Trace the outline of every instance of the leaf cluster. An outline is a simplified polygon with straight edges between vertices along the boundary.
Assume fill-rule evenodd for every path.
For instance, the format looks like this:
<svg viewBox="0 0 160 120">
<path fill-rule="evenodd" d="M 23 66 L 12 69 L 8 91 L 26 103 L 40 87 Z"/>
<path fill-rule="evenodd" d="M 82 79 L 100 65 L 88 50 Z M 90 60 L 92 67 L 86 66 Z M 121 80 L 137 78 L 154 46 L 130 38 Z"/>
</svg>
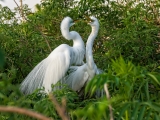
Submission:
<svg viewBox="0 0 160 120">
<path fill-rule="evenodd" d="M 34 110 L 54 119 L 61 119 L 52 103 L 49 99 L 48 95 L 40 92 L 42 90 L 36 90 L 33 94 L 25 96 L 19 91 L 19 85 L 28 73 L 55 48 L 62 43 L 72 45 L 72 42 L 64 39 L 61 34 L 60 29 L 60 22 L 65 16 L 69 16 L 75 20 L 80 18 L 80 22 L 74 25 L 71 29 L 77 31 L 82 37 L 85 43 L 91 30 L 90 26 L 83 22 L 84 16 L 89 16 L 94 15 L 99 19 L 100 25 L 100 31 L 94 43 L 93 52 L 95 62 L 100 69 L 105 70 L 103 74 L 95 76 L 95 78 L 88 83 L 84 91 L 85 97 L 81 96 L 74 92 L 64 85 L 62 90 L 52 91 L 59 103 L 65 98 L 67 103 L 66 110 L 71 119 L 95 120 L 110 120 L 110 115 L 109 107 L 111 104 L 112 107 L 114 119 L 132 120 L 143 120 L 160 119 L 160 106 L 159 101 L 160 93 L 159 88 L 160 84 L 159 63 L 160 58 L 159 45 L 159 27 L 160 23 L 159 18 L 159 11 L 160 1 L 154 1 L 144 0 L 137 3 L 136 0 L 128 1 L 122 0 L 119 2 L 107 0 L 80 0 L 79 2 L 63 0 L 45 0 L 40 4 L 36 4 L 37 12 L 32 13 L 26 4 L 23 7 L 23 20 L 21 13 L 18 8 L 13 12 L 7 7 L 0 6 L 0 67 L 4 67 L 0 71 L 0 104 L 10 106 L 8 105 L 22 107 Z M 0 113 L 0 118 L 5 120 L 10 119 L 33 119 L 26 116 L 16 114 L 4 113 Z M 110 96 L 111 96 L 110 100 L 107 100 L 104 89 L 104 84 L 108 84 Z M 98 98 L 94 96 L 97 93 L 101 93 L 102 97 Z M 58 83 L 53 89 L 58 86 L 59 87 Z M 16 16 L 19 14 L 20 18 Z"/>
</svg>

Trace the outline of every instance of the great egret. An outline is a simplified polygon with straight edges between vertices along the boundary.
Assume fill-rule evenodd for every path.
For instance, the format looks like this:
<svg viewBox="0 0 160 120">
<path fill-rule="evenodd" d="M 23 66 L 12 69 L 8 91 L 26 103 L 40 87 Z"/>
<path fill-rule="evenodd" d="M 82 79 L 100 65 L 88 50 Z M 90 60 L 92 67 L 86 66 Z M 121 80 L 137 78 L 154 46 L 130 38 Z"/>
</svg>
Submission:
<svg viewBox="0 0 160 120">
<path fill-rule="evenodd" d="M 67 84 L 72 90 L 77 91 L 78 91 L 84 86 L 85 82 L 86 82 L 92 79 L 96 74 L 100 74 L 101 71 L 98 69 L 97 68 L 96 64 L 94 62 L 92 51 L 93 43 L 98 33 L 99 29 L 99 23 L 97 19 L 98 18 L 96 18 L 92 16 L 91 18 L 90 16 L 90 20 L 89 25 L 91 26 L 92 30 L 92 31 L 89 37 L 88 38 L 86 46 L 86 63 L 84 65 L 80 66 L 71 66 L 69 70 L 70 70 L 69 76 L 68 74 L 63 80 L 63 83 Z"/>
<path fill-rule="evenodd" d="M 24 94 L 31 94 L 35 89 L 44 87 L 46 93 L 50 92 L 51 90 L 51 86 L 52 84 L 56 84 L 59 80 L 63 78 L 70 66 L 74 64 L 75 65 L 82 65 L 85 53 L 85 48 L 84 43 L 81 37 L 76 31 L 71 31 L 70 33 L 69 29 L 74 23 L 74 21 L 69 17 L 65 17 L 62 21 L 60 26 L 63 37 L 67 39 L 68 40 L 73 40 L 73 47 L 70 46 L 66 44 L 62 44 L 60 45 L 52 51 L 48 57 L 43 60 L 37 65 L 35 67 L 28 75 L 21 84 L 20 89 Z"/>
</svg>

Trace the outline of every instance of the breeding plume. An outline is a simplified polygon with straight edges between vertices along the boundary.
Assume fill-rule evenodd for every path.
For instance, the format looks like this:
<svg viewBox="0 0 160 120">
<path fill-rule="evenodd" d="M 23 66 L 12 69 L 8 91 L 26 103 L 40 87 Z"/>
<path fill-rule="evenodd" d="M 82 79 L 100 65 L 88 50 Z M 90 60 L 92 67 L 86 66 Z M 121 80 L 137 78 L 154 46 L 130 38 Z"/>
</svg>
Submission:
<svg viewBox="0 0 160 120">
<path fill-rule="evenodd" d="M 65 84 L 69 85 L 69 87 L 75 91 L 78 91 L 84 86 L 85 82 L 91 80 L 96 74 L 100 74 L 100 70 L 96 68 L 98 67 L 96 65 L 94 62 L 92 51 L 93 43 L 98 33 L 99 27 L 99 23 L 97 19 L 98 18 L 96 18 L 92 16 L 91 18 L 90 16 L 90 20 L 89 25 L 91 26 L 92 30 L 92 31 L 89 37 L 88 38 L 86 46 L 86 63 L 84 65 L 80 66 L 71 66 L 69 70 L 70 71 L 71 71 L 69 75 L 64 78 L 64 83 L 67 83 Z"/>
<path fill-rule="evenodd" d="M 70 33 L 69 29 L 74 23 L 74 21 L 69 17 L 65 17 L 61 23 L 60 29 L 61 27 L 61 32 L 64 38 L 68 40 L 73 40 L 73 46 L 70 46 L 66 44 L 62 44 L 56 48 L 50 53 L 48 57 L 41 61 L 28 75 L 21 84 L 20 89 L 24 94 L 28 94 L 32 93 L 35 89 L 44 87 L 45 91 L 47 93 L 51 91 L 51 86 L 52 84 L 56 84 L 59 80 L 63 78 L 65 74 L 71 65 L 82 65 L 85 53 L 85 48 L 84 43 L 81 37 L 76 31 L 71 31 Z"/>
</svg>

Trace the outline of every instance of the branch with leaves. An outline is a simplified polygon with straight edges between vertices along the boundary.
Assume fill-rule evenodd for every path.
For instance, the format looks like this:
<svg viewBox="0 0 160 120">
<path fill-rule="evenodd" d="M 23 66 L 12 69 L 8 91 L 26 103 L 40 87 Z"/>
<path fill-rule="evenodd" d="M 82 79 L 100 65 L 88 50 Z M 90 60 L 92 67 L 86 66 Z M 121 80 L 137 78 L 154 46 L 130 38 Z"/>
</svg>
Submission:
<svg viewBox="0 0 160 120">
<path fill-rule="evenodd" d="M 22 5 L 23 7 L 22 2 L 21 0 L 21 8 L 17 3 L 15 0 L 14 1 L 18 8 L 21 16 L 23 20 L 24 22 L 24 20 L 29 22 L 31 21 L 28 21 L 26 17 L 24 15 Z M 45 39 L 45 43 L 46 42 L 48 47 L 51 53 L 52 50 L 46 37 L 43 33 L 38 27 L 34 25 L 35 29 L 37 29 L 43 37 Z M 33 23 L 32 22 L 32 24 L 33 24 Z"/>
<path fill-rule="evenodd" d="M 50 92 L 49 97 L 54 105 L 55 105 L 55 107 L 59 115 L 62 119 L 63 120 L 69 120 L 69 118 L 66 114 L 66 100 L 64 99 L 62 99 L 62 105 L 60 105 L 52 94 Z"/>
<path fill-rule="evenodd" d="M 40 120 L 51 120 L 51 119 L 45 116 L 34 111 L 29 110 L 22 108 L 15 107 L 11 106 L 0 106 L 0 112 L 8 112 L 21 114 L 29 116 Z"/>
</svg>

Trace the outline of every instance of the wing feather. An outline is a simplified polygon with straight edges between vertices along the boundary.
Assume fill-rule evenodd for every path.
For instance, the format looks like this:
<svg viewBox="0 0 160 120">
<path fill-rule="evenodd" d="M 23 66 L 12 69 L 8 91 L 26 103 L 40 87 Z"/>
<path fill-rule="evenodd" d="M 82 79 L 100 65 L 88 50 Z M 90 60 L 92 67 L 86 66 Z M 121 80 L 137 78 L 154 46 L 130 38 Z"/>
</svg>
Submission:
<svg viewBox="0 0 160 120">
<path fill-rule="evenodd" d="M 36 66 L 28 75 L 22 83 L 20 89 L 23 93 L 27 94 L 31 94 L 35 89 L 44 87 L 45 88 L 45 92 L 47 92 L 47 93 L 51 91 L 51 85 L 56 83 L 65 76 L 65 74 L 67 71 L 70 65 L 70 56 L 68 52 L 63 52 L 65 53 L 58 52 L 60 53 L 52 53 L 52 55 L 50 55 Z"/>
<path fill-rule="evenodd" d="M 75 67 L 77 66 L 71 67 L 70 66 L 69 71 L 71 71 L 68 75 L 63 78 L 63 83 L 68 85 L 69 87 L 75 91 L 76 91 L 80 90 L 88 79 L 89 76 L 87 72 L 87 67 L 85 63 L 83 66 L 81 66 Z"/>
<path fill-rule="evenodd" d="M 21 84 L 20 89 L 24 94 L 30 94 L 36 89 L 41 87 L 43 82 L 44 77 L 46 68 L 45 65 L 45 63 L 46 59 L 45 59 L 42 61 L 36 66 L 34 68 L 28 75 Z"/>
<path fill-rule="evenodd" d="M 97 67 L 96 75 L 104 73 L 104 71 L 98 68 Z"/>
<path fill-rule="evenodd" d="M 56 53 L 53 55 L 48 57 L 46 63 L 47 61 L 47 66 L 44 77 L 43 83 L 42 85 L 45 89 L 45 90 L 47 93 L 51 91 L 51 84 L 55 84 L 61 79 L 65 76 L 65 74 L 67 71 L 70 65 L 70 56 L 68 52 L 64 52 L 66 53 Z"/>
</svg>

